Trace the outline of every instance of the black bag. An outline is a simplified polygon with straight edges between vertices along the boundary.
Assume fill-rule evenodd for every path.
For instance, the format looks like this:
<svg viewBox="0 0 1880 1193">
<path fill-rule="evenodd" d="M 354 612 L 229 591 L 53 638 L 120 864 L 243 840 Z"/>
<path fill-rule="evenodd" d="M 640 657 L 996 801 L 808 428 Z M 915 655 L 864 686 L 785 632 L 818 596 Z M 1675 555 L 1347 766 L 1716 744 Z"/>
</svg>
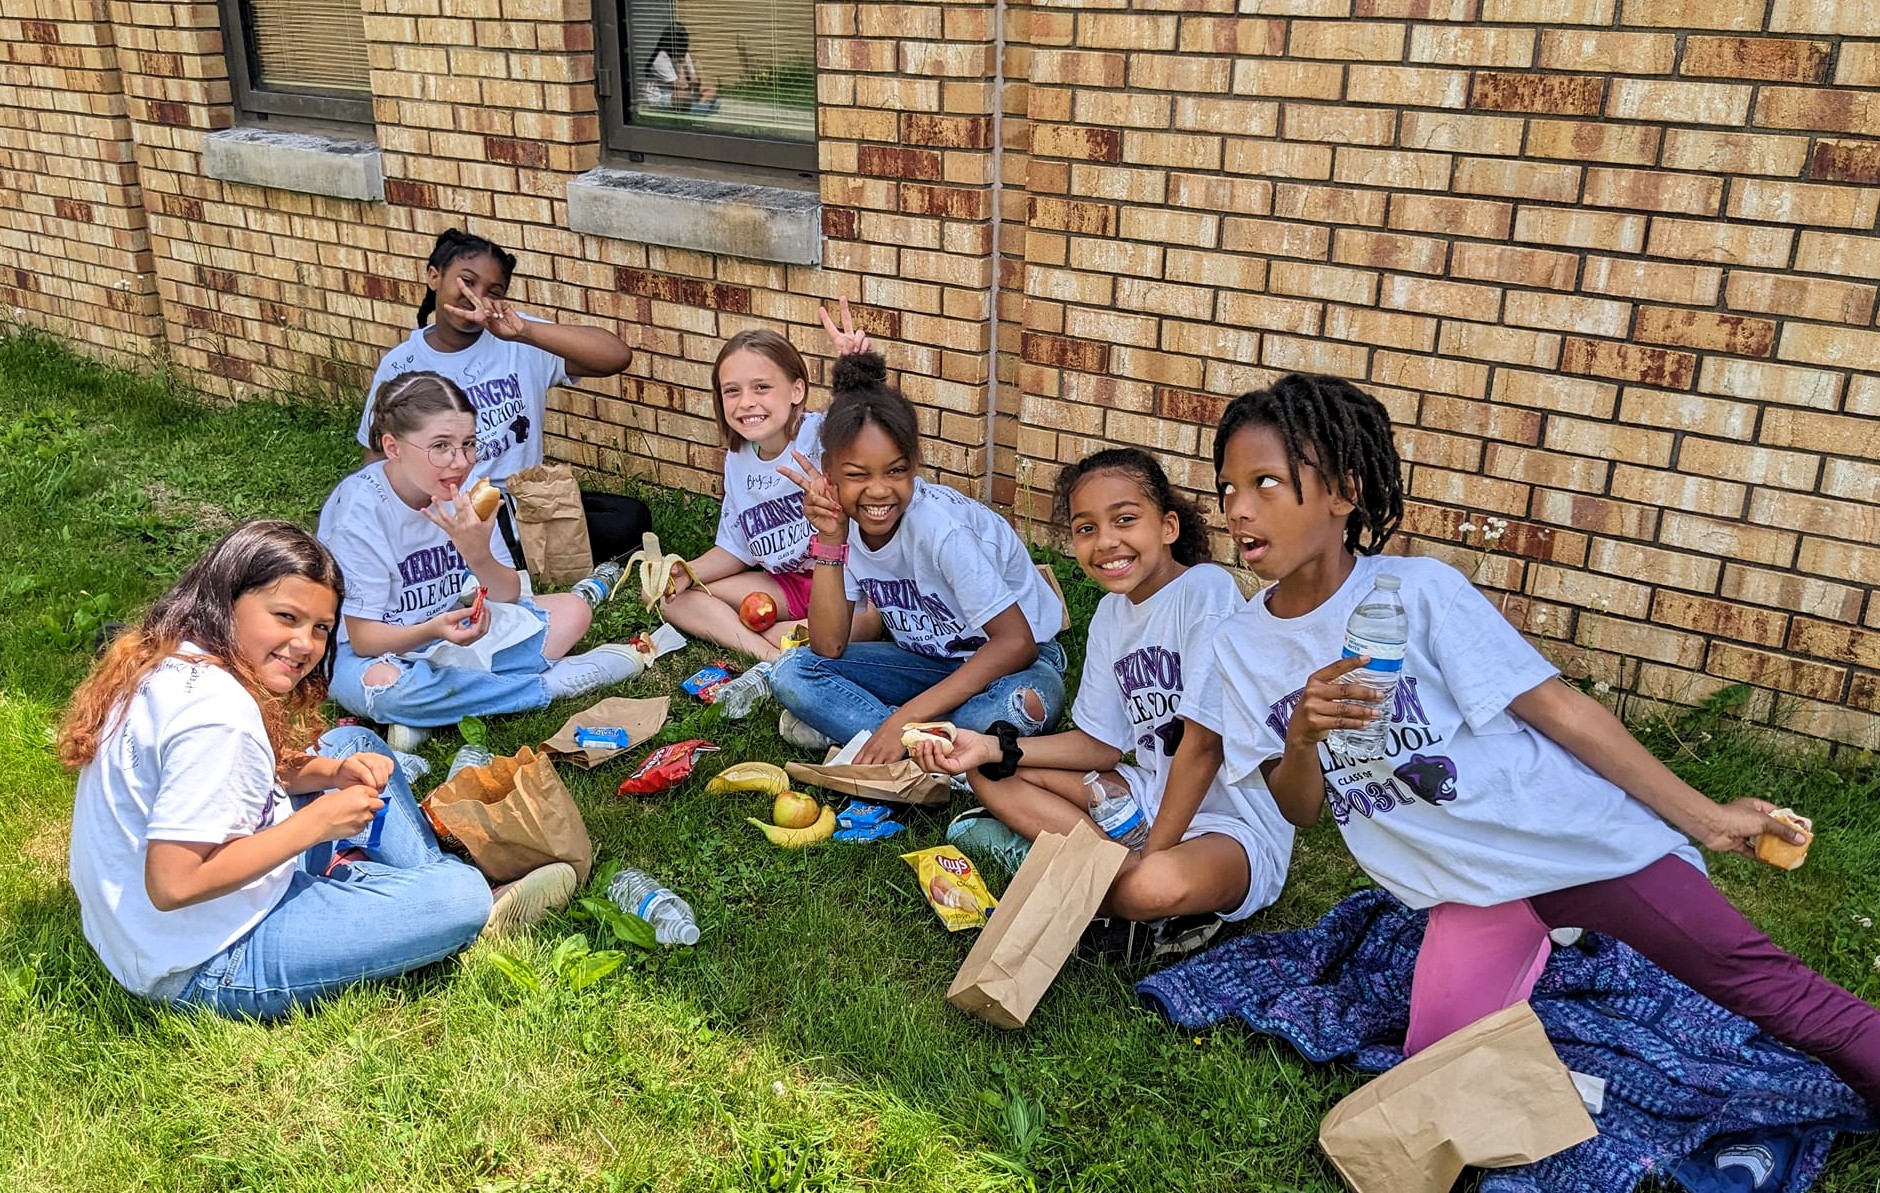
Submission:
<svg viewBox="0 0 1880 1193">
<path fill-rule="evenodd" d="M 651 513 L 645 503 L 631 496 L 605 492 L 583 491 L 582 496 L 592 556 L 596 563 L 617 559 L 622 561 L 634 551 L 640 549 L 645 534 L 654 528 Z"/>
<path fill-rule="evenodd" d="M 652 517 L 646 503 L 627 495 L 583 490 L 582 498 L 592 558 L 596 564 L 609 560 L 623 560 L 634 551 L 640 549 L 645 534 L 652 529 Z M 526 570 L 528 566 L 515 531 L 507 500 L 499 510 L 498 524 L 505 542 L 514 556 L 518 568 Z"/>
</svg>

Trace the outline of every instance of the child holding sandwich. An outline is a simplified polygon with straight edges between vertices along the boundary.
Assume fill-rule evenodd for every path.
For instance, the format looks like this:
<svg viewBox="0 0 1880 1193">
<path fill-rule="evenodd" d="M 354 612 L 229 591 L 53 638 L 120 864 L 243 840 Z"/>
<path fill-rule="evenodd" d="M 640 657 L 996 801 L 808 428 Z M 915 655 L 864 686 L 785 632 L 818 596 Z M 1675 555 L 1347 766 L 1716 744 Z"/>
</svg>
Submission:
<svg viewBox="0 0 1880 1193">
<path fill-rule="evenodd" d="M 1827 1065 L 1870 1105 L 1880 1110 L 1880 1012 L 1777 947 L 1709 882 L 1698 847 L 1753 855 L 1760 841 L 1804 845 L 1807 833 L 1757 798 L 1718 804 L 1679 780 L 1596 701 L 1569 685 L 1461 574 L 1438 560 L 1381 556 L 1403 513 L 1401 471 L 1388 416 L 1380 402 L 1341 379 L 1293 374 L 1228 405 L 1214 440 L 1217 482 L 1230 533 L 1245 564 L 1271 585 L 1224 623 L 1216 639 L 1225 781 L 1264 783 L 1285 818 L 1307 828 L 1329 807 L 1353 856 L 1379 885 L 1430 916 L 1411 987 L 1406 1054 L 1529 995 L 1549 952 L 1549 930 L 1584 927 L 1620 939 L 1696 990 Z M 1398 587 L 1410 629 L 1391 701 L 1345 677 L 1370 661 L 1361 653 L 1341 658 L 1349 618 L 1375 587 Z M 1386 728 L 1381 758 L 1341 748 L 1334 734 L 1382 720 Z"/>
</svg>

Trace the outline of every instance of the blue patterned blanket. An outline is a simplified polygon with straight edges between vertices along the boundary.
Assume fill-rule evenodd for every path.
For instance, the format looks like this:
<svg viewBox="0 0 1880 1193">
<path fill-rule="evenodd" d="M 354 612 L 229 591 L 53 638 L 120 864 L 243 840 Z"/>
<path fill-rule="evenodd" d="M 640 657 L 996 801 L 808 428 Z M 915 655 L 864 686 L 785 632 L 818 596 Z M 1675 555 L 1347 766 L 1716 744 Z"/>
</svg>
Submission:
<svg viewBox="0 0 1880 1193">
<path fill-rule="evenodd" d="M 1820 1172 L 1836 1132 L 1874 1129 L 1860 1099 L 1821 1064 L 1782 1045 L 1752 1024 L 1697 994 L 1620 942 L 1589 934 L 1579 947 L 1556 951 L 1530 999 L 1566 1066 L 1607 1082 L 1598 1137 L 1535 1164 L 1484 1173 L 1481 1193 L 1611 1193 L 1631 1189 L 1646 1175 L 1673 1178 L 1693 1193 L 1802 1193 Z M 1173 1023 L 1190 1030 L 1237 1018 L 1257 1032 L 1282 1037 L 1315 1062 L 1346 1061 L 1363 1071 L 1380 1072 L 1400 1062 L 1411 978 L 1425 917 L 1373 888 L 1347 897 L 1311 929 L 1243 935 L 1145 979 L 1137 986 Z"/>
</svg>

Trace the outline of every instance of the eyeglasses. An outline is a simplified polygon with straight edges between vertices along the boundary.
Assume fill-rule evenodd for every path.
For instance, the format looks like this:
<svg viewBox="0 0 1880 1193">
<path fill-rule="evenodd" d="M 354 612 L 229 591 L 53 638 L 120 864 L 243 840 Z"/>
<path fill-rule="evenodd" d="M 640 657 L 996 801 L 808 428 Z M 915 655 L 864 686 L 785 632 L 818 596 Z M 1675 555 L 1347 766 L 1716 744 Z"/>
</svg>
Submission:
<svg viewBox="0 0 1880 1193">
<path fill-rule="evenodd" d="M 421 448 L 434 466 L 441 468 L 447 467 L 460 455 L 466 463 L 474 463 L 478 457 L 478 441 L 473 438 L 459 443 L 437 442 Z"/>
</svg>

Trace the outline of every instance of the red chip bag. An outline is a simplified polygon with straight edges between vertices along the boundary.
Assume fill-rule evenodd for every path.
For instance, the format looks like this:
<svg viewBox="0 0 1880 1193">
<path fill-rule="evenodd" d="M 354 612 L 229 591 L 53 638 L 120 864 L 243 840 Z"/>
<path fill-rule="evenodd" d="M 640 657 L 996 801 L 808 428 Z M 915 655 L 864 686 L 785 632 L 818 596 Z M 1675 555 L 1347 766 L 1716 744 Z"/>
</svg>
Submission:
<svg viewBox="0 0 1880 1193">
<path fill-rule="evenodd" d="M 691 775 L 700 753 L 717 751 L 718 747 L 702 739 L 693 739 L 660 747 L 649 753 L 639 766 L 619 787 L 618 795 L 647 794 L 663 791 L 681 782 Z"/>
</svg>

